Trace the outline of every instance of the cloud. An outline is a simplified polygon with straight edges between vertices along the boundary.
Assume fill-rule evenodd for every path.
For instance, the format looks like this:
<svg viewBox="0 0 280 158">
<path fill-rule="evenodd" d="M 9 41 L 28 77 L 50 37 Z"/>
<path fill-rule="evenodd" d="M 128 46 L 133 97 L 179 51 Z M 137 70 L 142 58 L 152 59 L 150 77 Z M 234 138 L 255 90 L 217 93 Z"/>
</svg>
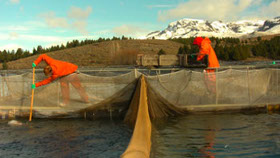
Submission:
<svg viewBox="0 0 280 158">
<path fill-rule="evenodd" d="M 280 0 L 274 0 L 276 1 L 272 1 L 269 5 L 265 6 L 262 8 L 261 7 L 261 11 L 262 15 L 265 15 L 271 17 L 279 16 L 280 14 Z"/>
<path fill-rule="evenodd" d="M 12 40 L 18 39 L 19 38 L 19 34 L 15 32 L 10 32 L 9 34 L 9 38 Z"/>
<path fill-rule="evenodd" d="M 20 0 L 8 0 L 11 2 L 9 3 L 15 4 L 19 4 L 20 2 Z"/>
<path fill-rule="evenodd" d="M 71 27 L 76 30 L 83 35 L 88 35 L 89 32 L 87 30 L 88 21 L 87 20 L 89 16 L 92 11 L 92 8 L 88 6 L 85 10 L 80 9 L 82 8 L 75 7 L 71 7 L 69 11 L 68 12 L 68 17 L 73 20 Z"/>
<path fill-rule="evenodd" d="M 138 37 L 148 34 L 146 33 L 150 32 L 137 26 L 132 25 L 128 25 L 124 24 L 125 25 L 122 25 L 118 27 L 113 28 L 112 31 L 114 33 L 119 36 L 123 36 L 121 35 L 127 36 Z"/>
<path fill-rule="evenodd" d="M 87 31 L 88 19 L 89 16 L 92 11 L 92 7 L 88 7 L 84 10 L 80 9 L 82 8 L 75 7 L 71 7 L 68 12 L 67 17 L 57 17 L 55 13 L 56 12 L 49 12 L 41 14 L 40 16 L 43 17 L 48 27 L 53 28 L 57 28 L 72 29 L 77 31 L 83 35 L 88 35 L 89 32 Z"/>
<path fill-rule="evenodd" d="M 88 6 L 85 10 L 80 9 L 82 8 L 75 7 L 71 7 L 69 11 L 68 12 L 68 17 L 74 19 L 80 20 L 85 19 L 87 19 L 91 12 L 92 12 L 92 8 Z"/>
<path fill-rule="evenodd" d="M 23 26 L 14 25 L 10 26 L 0 26 L 0 31 L 26 31 L 30 30 L 30 28 L 26 26 Z"/>
<path fill-rule="evenodd" d="M 253 3 L 253 5 L 260 5 L 261 4 L 263 0 L 254 0 Z"/>
<path fill-rule="evenodd" d="M 72 27 L 82 34 L 83 35 L 88 35 L 89 33 L 86 28 L 87 26 L 87 21 L 81 20 L 77 20 L 72 23 Z"/>
<path fill-rule="evenodd" d="M 68 28 L 69 26 L 69 25 L 66 18 L 58 17 L 57 18 L 54 12 L 48 12 L 40 15 L 42 16 L 40 17 L 43 17 L 47 25 L 51 28 Z"/>
<path fill-rule="evenodd" d="M 16 49 L 20 48 L 24 49 L 23 46 L 16 44 L 13 43 L 9 44 L 0 46 L 0 49 L 1 51 L 6 50 L 12 51 L 13 50 L 18 50 Z"/>
<path fill-rule="evenodd" d="M 20 8 L 21 13 L 22 12 L 24 11 L 24 7 L 22 5 Z"/>
<path fill-rule="evenodd" d="M 48 47 L 55 45 L 59 45 L 63 44 L 66 45 L 66 43 L 75 39 L 80 40 L 91 39 L 95 39 L 98 37 L 96 36 L 71 36 L 67 37 L 55 36 L 45 36 L 41 35 L 25 34 L 21 34 L 21 35 L 17 37 L 17 39 L 12 42 L 10 41 L 12 40 L 7 40 L 10 38 L 10 34 L 4 34 L 0 33 L 0 40 L 6 41 L 4 42 L 7 44 L 1 45 L 0 46 L 0 50 L 16 50 L 19 48 L 23 48 L 21 49 L 32 51 L 33 47 L 38 47 L 36 46 L 40 45 L 45 48 Z M 16 44 L 17 42 L 22 43 L 23 40 L 24 41 L 24 45 Z"/>
<path fill-rule="evenodd" d="M 180 18 L 186 17 L 191 18 L 201 18 L 211 20 L 229 20 L 237 18 L 238 14 L 239 14 L 250 6 L 253 2 L 253 0 L 211 0 L 213 1 L 205 0 L 190 0 L 190 1 L 182 3 L 179 4 L 176 8 L 165 11 L 160 11 L 159 13 L 158 20 L 163 21 Z"/>
</svg>

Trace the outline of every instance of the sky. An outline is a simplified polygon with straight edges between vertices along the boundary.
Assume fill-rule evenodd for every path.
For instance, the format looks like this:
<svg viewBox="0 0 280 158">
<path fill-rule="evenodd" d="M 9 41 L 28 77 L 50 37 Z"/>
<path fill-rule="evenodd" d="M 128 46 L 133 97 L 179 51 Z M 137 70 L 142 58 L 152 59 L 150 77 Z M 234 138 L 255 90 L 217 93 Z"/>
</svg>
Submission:
<svg viewBox="0 0 280 158">
<path fill-rule="evenodd" d="M 142 38 L 149 33 L 155 31 L 165 29 L 168 25 L 171 22 L 185 18 L 200 19 L 212 21 L 217 20 L 221 20 L 227 22 L 248 19 L 269 19 L 280 16 L 280 0 L 102 0 L 10 0 L 0 0 L 0 51 L 16 49 L 20 48 L 31 51 L 39 45 L 45 48 L 54 45 L 65 44 L 67 41 L 78 40 L 105 38 L 120 37 L 123 35 L 127 37 Z"/>
</svg>

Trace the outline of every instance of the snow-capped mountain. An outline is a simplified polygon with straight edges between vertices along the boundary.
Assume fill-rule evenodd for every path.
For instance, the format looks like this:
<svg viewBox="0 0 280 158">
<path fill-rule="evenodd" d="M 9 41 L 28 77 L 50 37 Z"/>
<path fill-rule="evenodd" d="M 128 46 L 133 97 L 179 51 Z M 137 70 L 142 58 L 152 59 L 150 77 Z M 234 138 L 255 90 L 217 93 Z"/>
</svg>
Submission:
<svg viewBox="0 0 280 158">
<path fill-rule="evenodd" d="M 280 17 L 275 18 L 270 20 L 244 20 L 233 22 L 225 23 L 221 21 L 215 21 L 211 22 L 203 20 L 195 19 L 184 19 L 173 22 L 169 24 L 167 28 L 162 31 L 156 31 L 148 34 L 146 38 L 150 39 L 152 38 L 159 39 L 179 38 L 180 37 L 185 38 L 198 36 L 217 37 L 233 37 L 254 36 L 259 34 L 263 35 L 280 34 Z"/>
</svg>

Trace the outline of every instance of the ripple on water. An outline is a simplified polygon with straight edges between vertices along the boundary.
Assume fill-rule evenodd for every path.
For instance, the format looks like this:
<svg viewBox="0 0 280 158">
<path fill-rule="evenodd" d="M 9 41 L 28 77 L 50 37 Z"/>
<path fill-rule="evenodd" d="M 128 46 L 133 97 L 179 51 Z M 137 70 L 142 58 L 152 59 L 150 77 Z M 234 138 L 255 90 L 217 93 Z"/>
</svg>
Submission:
<svg viewBox="0 0 280 158">
<path fill-rule="evenodd" d="M 161 120 L 154 121 L 151 157 L 154 158 L 167 158 L 172 157 L 176 158 L 187 157 L 280 157 L 280 121 L 279 123 L 280 115 L 278 114 L 271 115 L 267 114 L 251 114 L 247 115 L 243 114 L 201 114 L 199 115 L 190 115 L 177 118 L 170 118 L 166 120 L 159 121 Z"/>
<path fill-rule="evenodd" d="M 19 127 L 11 127 L 7 125 L 7 121 L 1 121 L 0 124 L 1 137 L 0 144 L 0 157 L 48 157 L 101 157 L 112 158 L 119 157 L 125 150 L 129 142 L 132 132 L 127 126 L 123 124 L 121 120 L 112 121 L 108 120 L 91 120 L 69 119 L 55 120 L 42 119 L 38 120 L 33 120 L 31 123 L 25 124 Z"/>
</svg>

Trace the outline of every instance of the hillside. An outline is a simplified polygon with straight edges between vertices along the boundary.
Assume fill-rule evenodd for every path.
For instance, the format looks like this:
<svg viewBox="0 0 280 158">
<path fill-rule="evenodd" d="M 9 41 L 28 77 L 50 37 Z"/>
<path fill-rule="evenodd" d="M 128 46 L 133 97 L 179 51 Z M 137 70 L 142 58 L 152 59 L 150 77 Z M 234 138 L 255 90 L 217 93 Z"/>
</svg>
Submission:
<svg viewBox="0 0 280 158">
<path fill-rule="evenodd" d="M 116 40 L 114 41 L 109 41 L 92 44 L 82 46 L 63 50 L 46 53 L 46 54 L 55 59 L 70 62 L 75 64 L 80 67 L 87 66 L 103 66 L 110 65 L 114 64 L 114 58 L 121 53 L 126 51 L 128 52 L 132 52 L 136 54 L 140 53 L 147 54 L 154 54 L 158 53 L 161 48 L 168 54 L 177 54 L 179 47 L 183 45 L 179 43 L 166 40 Z M 9 69 L 27 69 L 31 68 L 32 62 L 40 55 L 36 55 L 14 61 L 12 61 L 7 63 Z M 45 66 L 45 64 L 40 64 L 37 68 L 41 68 Z M 2 69 L 2 63 L 0 66 Z"/>
</svg>

